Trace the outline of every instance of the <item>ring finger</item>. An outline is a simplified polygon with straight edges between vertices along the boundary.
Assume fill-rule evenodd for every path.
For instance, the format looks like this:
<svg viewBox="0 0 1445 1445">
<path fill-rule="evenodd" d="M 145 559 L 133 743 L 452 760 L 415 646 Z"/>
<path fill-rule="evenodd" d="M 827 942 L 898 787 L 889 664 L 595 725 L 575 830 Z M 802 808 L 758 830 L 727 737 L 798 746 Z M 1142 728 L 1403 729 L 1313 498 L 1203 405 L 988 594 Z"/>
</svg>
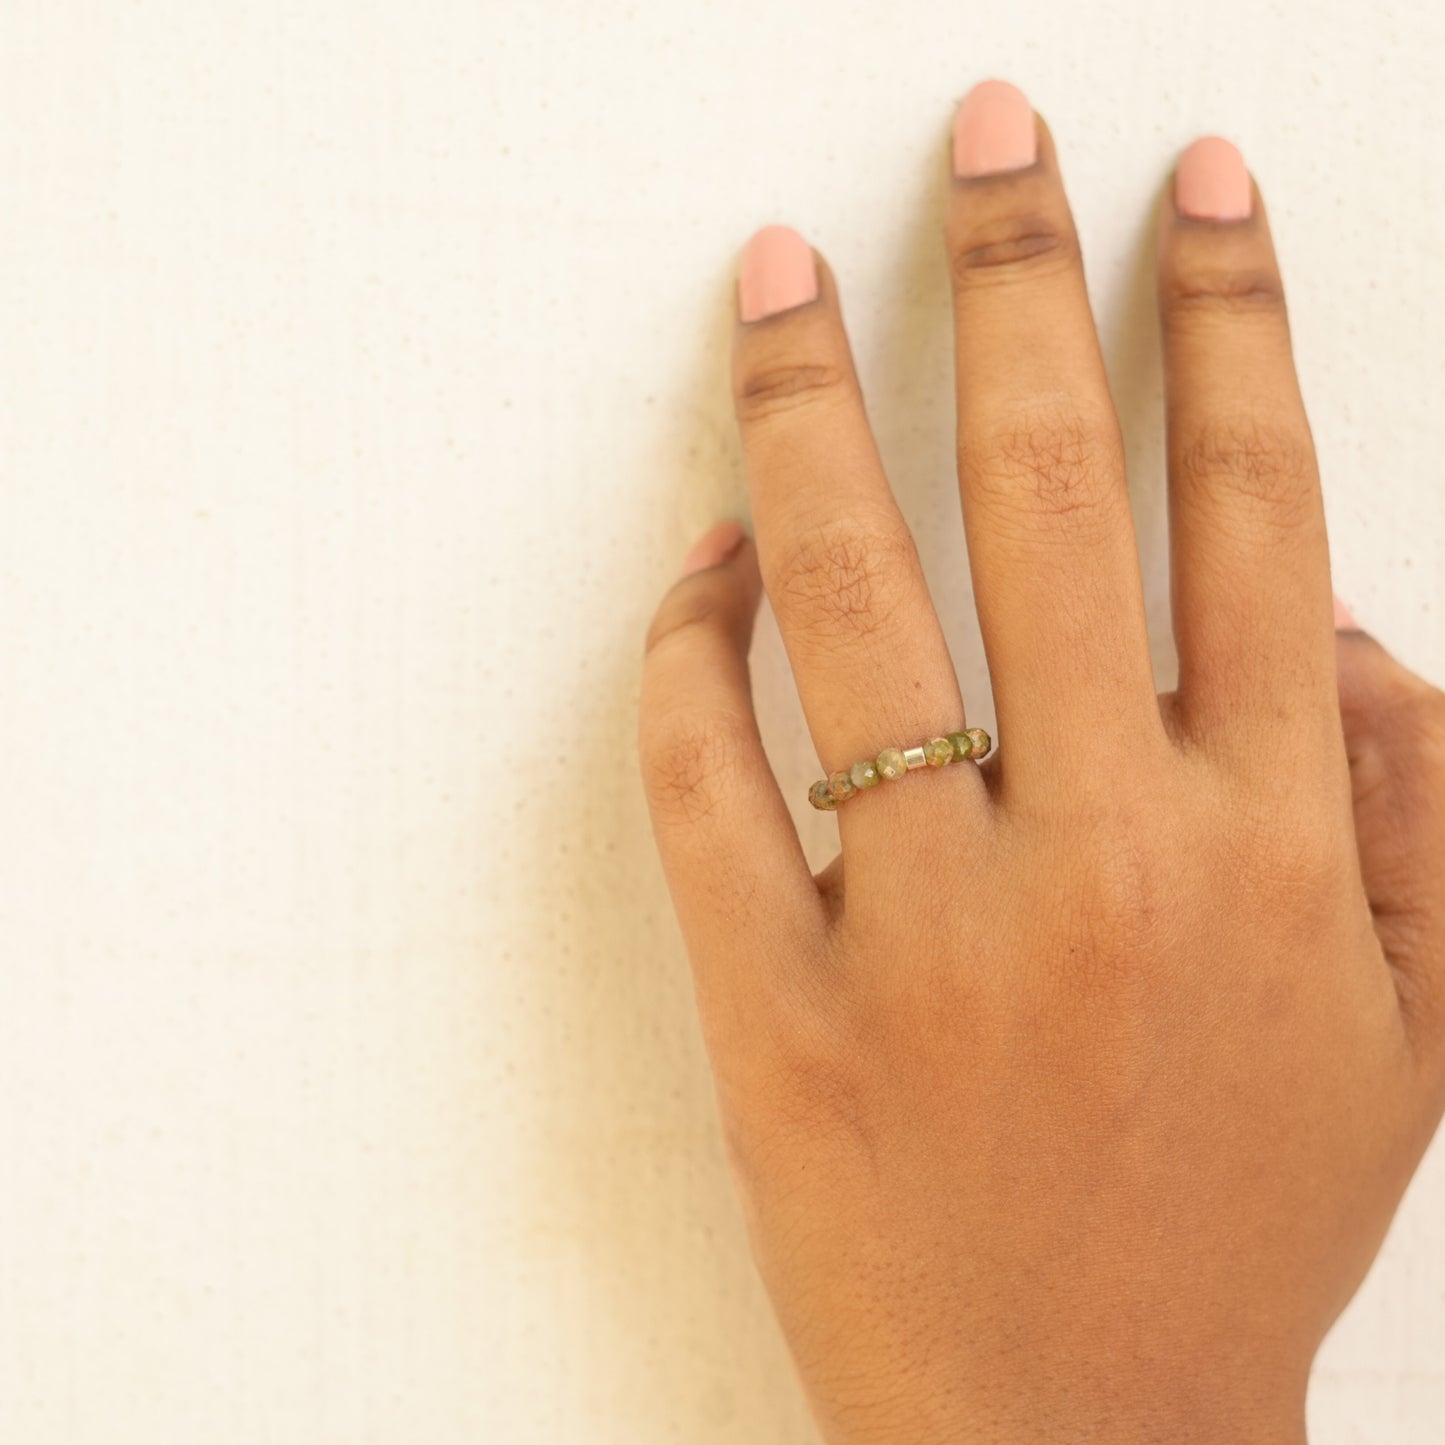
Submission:
<svg viewBox="0 0 1445 1445">
<path fill-rule="evenodd" d="M 764 581 L 789 655 L 814 744 L 826 770 L 844 769 L 891 746 L 907 746 L 964 727 L 963 705 L 951 658 L 925 582 L 913 540 L 889 487 L 867 418 L 830 269 L 795 230 L 771 225 L 750 239 L 741 261 L 732 379 Z M 848 818 L 882 816 L 894 807 L 875 795 L 867 807 L 843 809 Z"/>
</svg>

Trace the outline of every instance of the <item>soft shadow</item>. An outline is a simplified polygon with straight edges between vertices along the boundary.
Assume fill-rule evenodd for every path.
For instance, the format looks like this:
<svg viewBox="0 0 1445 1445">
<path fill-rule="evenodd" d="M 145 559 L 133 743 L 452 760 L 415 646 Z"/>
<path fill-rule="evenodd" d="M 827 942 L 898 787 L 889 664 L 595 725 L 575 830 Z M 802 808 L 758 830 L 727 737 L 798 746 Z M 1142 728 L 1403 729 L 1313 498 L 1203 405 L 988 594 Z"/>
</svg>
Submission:
<svg viewBox="0 0 1445 1445">
<path fill-rule="evenodd" d="M 613 648 L 576 686 L 558 733 L 567 748 L 556 783 L 533 802 L 531 877 L 564 867 L 572 879 L 567 907 L 539 920 L 533 957 L 556 968 L 553 1008 L 540 1044 L 547 1068 L 535 1115 L 541 1129 L 526 1170 L 536 1237 L 524 1243 L 550 1275 L 569 1272 L 556 1291 L 568 1315 L 559 1333 L 578 1354 L 556 1363 L 595 1395 L 593 1445 L 753 1444 L 816 1445 L 817 1437 L 752 1262 L 723 1154 L 685 955 L 657 859 L 635 759 L 636 713 L 645 625 L 688 541 L 718 515 L 743 515 L 741 474 L 725 372 L 732 301 L 729 287 L 698 342 L 698 373 L 655 398 L 659 421 L 656 453 L 634 459 L 650 482 L 651 504 L 679 518 L 667 559 L 638 558 L 632 575 L 619 578 Z M 577 790 L 587 790 L 588 807 L 576 808 Z M 762 669 L 776 683 L 777 660 Z"/>
</svg>

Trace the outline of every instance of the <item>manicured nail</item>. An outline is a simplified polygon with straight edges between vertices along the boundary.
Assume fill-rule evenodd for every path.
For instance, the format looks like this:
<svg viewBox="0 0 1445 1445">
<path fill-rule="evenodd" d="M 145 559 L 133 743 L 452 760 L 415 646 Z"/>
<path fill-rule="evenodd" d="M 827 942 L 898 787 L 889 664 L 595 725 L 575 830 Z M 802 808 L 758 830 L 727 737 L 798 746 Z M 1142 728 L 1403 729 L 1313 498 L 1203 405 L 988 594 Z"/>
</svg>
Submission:
<svg viewBox="0 0 1445 1445">
<path fill-rule="evenodd" d="M 735 553 L 747 534 L 737 521 L 727 520 L 715 524 L 696 541 L 684 558 L 679 575 L 683 577 L 719 565 Z"/>
<path fill-rule="evenodd" d="M 813 251 L 806 239 L 793 229 L 782 225 L 769 225 L 756 232 L 746 244 L 741 257 L 738 288 L 739 311 L 742 322 L 750 322 L 771 316 L 816 299 L 818 292 L 818 282 Z"/>
<path fill-rule="evenodd" d="M 1346 631 L 1354 631 L 1359 630 L 1359 623 L 1341 598 L 1336 594 L 1333 599 L 1334 621 L 1335 630 Z"/>
<path fill-rule="evenodd" d="M 1250 177 L 1241 153 L 1231 142 L 1215 135 L 1195 140 L 1181 155 L 1177 165 L 1174 191 L 1176 208 L 1183 216 L 1210 221 L 1236 221 L 1249 217 L 1252 209 Z"/>
<path fill-rule="evenodd" d="M 1018 170 L 1033 165 L 1037 158 L 1037 139 L 1035 117 L 1027 97 L 1018 87 L 1002 80 L 986 80 L 970 90 L 958 107 L 955 117 L 953 139 L 953 173 L 960 178 L 975 178 Z"/>
</svg>

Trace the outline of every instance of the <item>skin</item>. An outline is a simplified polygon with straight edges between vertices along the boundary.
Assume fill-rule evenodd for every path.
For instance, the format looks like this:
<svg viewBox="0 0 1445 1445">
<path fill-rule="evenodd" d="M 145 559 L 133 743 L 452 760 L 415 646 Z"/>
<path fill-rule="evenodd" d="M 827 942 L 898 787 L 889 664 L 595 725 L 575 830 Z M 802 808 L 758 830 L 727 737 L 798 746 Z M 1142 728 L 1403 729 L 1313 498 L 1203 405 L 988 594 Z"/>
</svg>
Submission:
<svg viewBox="0 0 1445 1445">
<path fill-rule="evenodd" d="M 641 713 L 641 761 L 657 839 L 691 960 L 723 1125 L 757 1260 L 825 1439 L 833 1445 L 1052 1442 L 1300 1442 L 1309 1368 L 1324 1336 L 1361 1281 L 1445 1106 L 1445 698 L 1358 631 L 1335 632 L 1321 494 L 1262 197 L 1246 222 L 1193 222 L 1161 203 L 1158 276 L 1166 364 L 1177 693 L 1156 695 L 1121 449 L 1053 143 L 1041 120 L 1037 165 L 952 186 L 945 230 L 955 309 L 959 477 L 971 566 L 997 710 L 998 754 L 874 788 L 837 811 L 842 855 L 815 879 L 758 741 L 745 657 L 762 587 L 774 606 L 820 759 L 828 769 L 964 725 L 964 704 L 922 574 L 867 425 L 831 272 L 820 256 L 817 300 L 735 330 L 733 380 L 757 534 L 721 562 L 684 578 L 665 596 L 649 634 Z"/>
</svg>

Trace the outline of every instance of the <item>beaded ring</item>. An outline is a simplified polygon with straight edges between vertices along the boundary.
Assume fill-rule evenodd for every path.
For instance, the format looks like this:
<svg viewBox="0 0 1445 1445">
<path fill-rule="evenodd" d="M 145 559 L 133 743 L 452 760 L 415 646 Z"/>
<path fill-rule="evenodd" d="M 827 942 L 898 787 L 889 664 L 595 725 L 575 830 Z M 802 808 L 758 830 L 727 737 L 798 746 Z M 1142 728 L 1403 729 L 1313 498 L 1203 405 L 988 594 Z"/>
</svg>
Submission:
<svg viewBox="0 0 1445 1445">
<path fill-rule="evenodd" d="M 925 767 L 941 768 L 956 760 L 982 760 L 990 751 L 992 744 L 989 734 L 980 727 L 932 738 L 921 745 L 904 749 L 894 747 L 886 748 L 874 759 L 865 759 L 854 763 L 850 769 L 834 771 L 829 777 L 815 782 L 809 790 L 809 801 L 816 809 L 832 811 L 857 793 L 875 787 L 880 781 L 900 779 L 906 772 Z"/>
</svg>

